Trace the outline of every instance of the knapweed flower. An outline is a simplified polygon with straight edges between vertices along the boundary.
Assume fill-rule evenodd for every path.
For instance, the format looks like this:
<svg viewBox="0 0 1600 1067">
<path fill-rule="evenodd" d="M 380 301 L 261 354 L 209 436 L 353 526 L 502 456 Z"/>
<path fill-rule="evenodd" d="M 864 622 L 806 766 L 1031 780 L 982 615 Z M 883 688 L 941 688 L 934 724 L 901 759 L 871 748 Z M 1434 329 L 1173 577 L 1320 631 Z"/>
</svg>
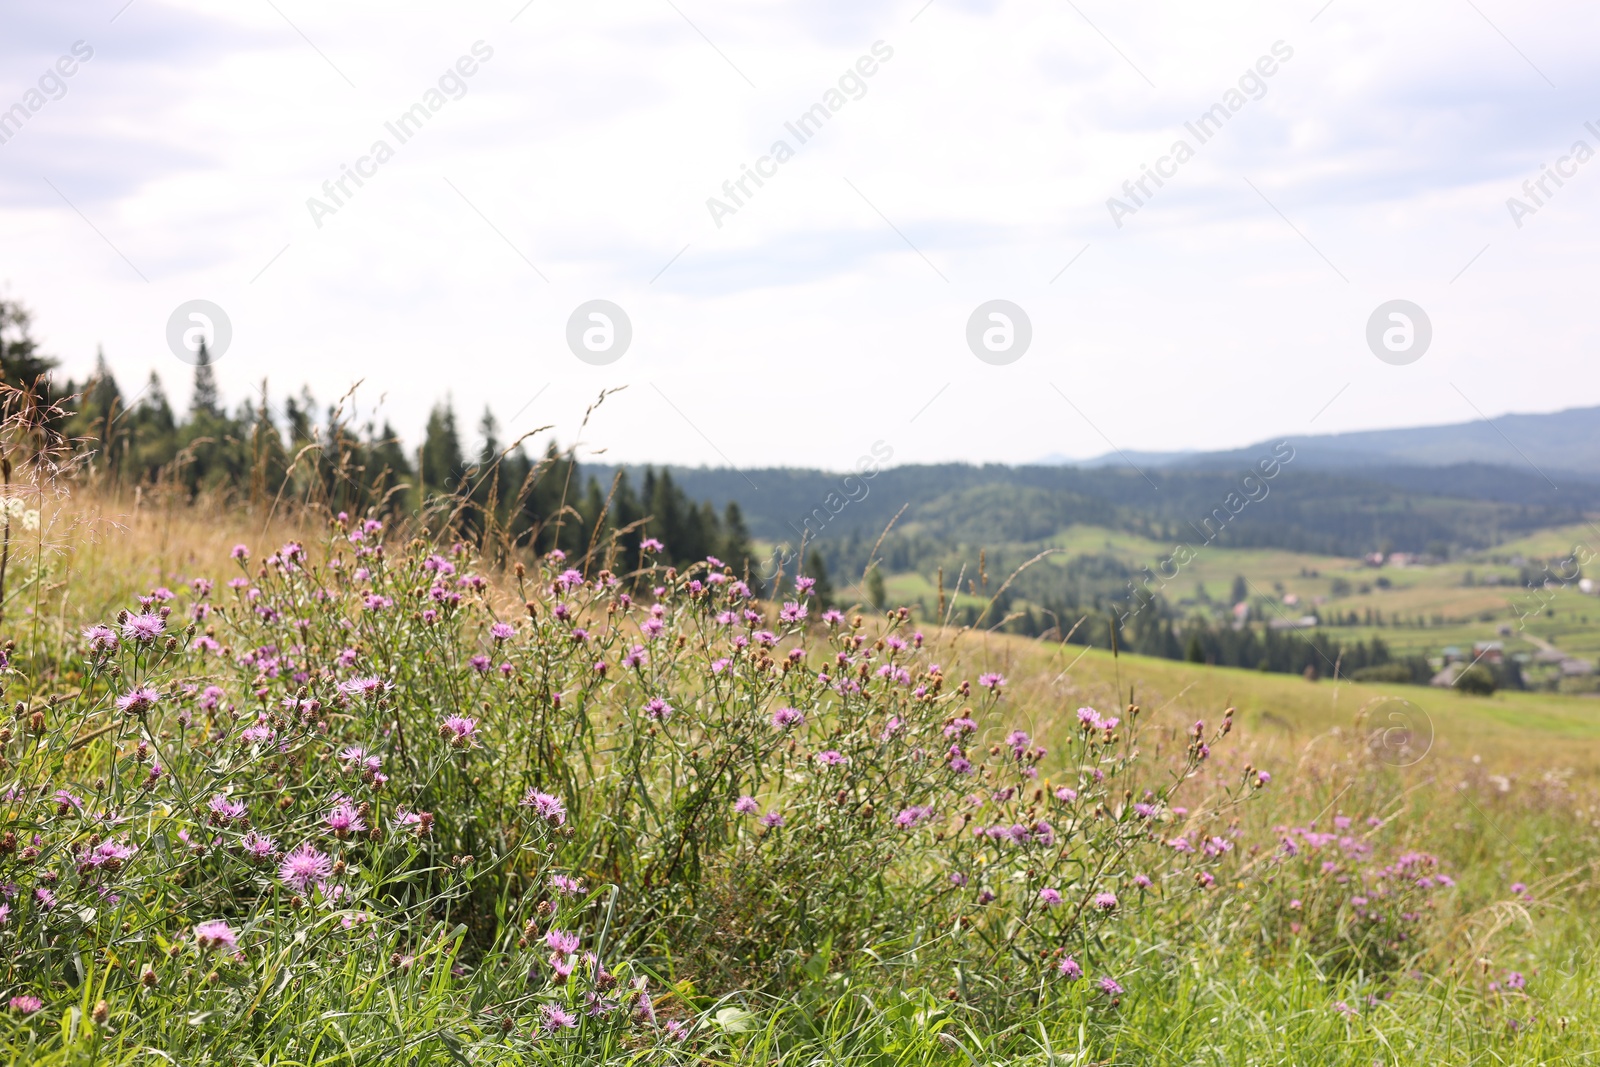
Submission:
<svg viewBox="0 0 1600 1067">
<path fill-rule="evenodd" d="M 575 896 L 583 893 L 583 887 L 578 880 L 565 875 L 555 874 L 550 877 L 549 882 L 550 888 L 564 896 Z"/>
<path fill-rule="evenodd" d="M 84 802 L 81 798 L 64 789 L 59 789 L 52 798 L 52 802 L 58 806 L 58 814 L 63 816 L 74 810 L 82 811 Z"/>
<path fill-rule="evenodd" d="M 645 711 L 649 718 L 655 721 L 663 722 L 671 718 L 674 710 L 672 706 L 661 698 L 653 698 L 646 704 Z"/>
<path fill-rule="evenodd" d="M 1513 971 L 1507 973 L 1504 984 L 1506 988 L 1519 991 L 1525 988 L 1526 982 L 1524 975 L 1519 972 Z"/>
<path fill-rule="evenodd" d="M 215 823 L 224 825 L 244 821 L 247 814 L 247 808 L 242 802 L 233 800 L 223 794 L 217 794 L 212 797 L 208 803 L 208 808 L 211 813 L 210 820 Z"/>
<path fill-rule="evenodd" d="M 683 1042 L 688 1036 L 688 1028 L 682 1021 L 675 1019 L 669 1019 L 663 1025 L 663 1031 L 668 1038 L 676 1042 Z"/>
<path fill-rule="evenodd" d="M 305 843 L 285 856 L 280 866 L 279 875 L 283 882 L 301 892 L 305 892 L 314 884 L 326 880 L 332 873 L 332 859 L 309 843 Z"/>
<path fill-rule="evenodd" d="M 548 947 L 554 951 L 567 955 L 575 953 L 579 946 L 579 938 L 577 934 L 553 928 L 545 934 L 544 939 Z"/>
<path fill-rule="evenodd" d="M 219 948 L 225 948 L 231 951 L 238 949 L 237 935 L 225 921 L 213 920 L 197 924 L 193 931 L 197 946 L 203 951 Z"/>
<path fill-rule="evenodd" d="M 1258 788 L 1267 786 L 1273 778 L 1269 772 L 1263 770 L 1257 772 L 1255 784 Z"/>
<path fill-rule="evenodd" d="M 661 541 L 652 537 L 641 540 L 640 549 L 645 552 L 657 553 L 663 550 L 664 546 Z"/>
<path fill-rule="evenodd" d="M 821 763 L 826 766 L 832 767 L 839 766 L 847 762 L 846 757 L 842 754 L 835 750 L 830 749 L 818 754 L 816 758 Z"/>
<path fill-rule="evenodd" d="M 136 688 L 117 698 L 115 702 L 118 710 L 126 714 L 142 714 L 148 712 L 160 699 L 159 692 L 147 686 Z"/>
<path fill-rule="evenodd" d="M 545 1020 L 545 1027 L 551 1031 L 574 1028 L 578 1025 L 577 1017 L 554 1004 L 545 1004 L 540 1008 Z"/>
<path fill-rule="evenodd" d="M 165 630 L 165 620 L 162 615 L 152 612 L 128 615 L 122 624 L 122 632 L 125 639 L 141 644 L 148 644 L 156 640 Z"/>
<path fill-rule="evenodd" d="M 1039 896 L 1040 901 L 1047 907 L 1054 907 L 1058 905 L 1062 902 L 1062 897 L 1059 891 L 1050 887 L 1040 889 Z"/>
<path fill-rule="evenodd" d="M 1094 897 L 1093 902 L 1096 907 L 1103 911 L 1109 912 L 1116 909 L 1118 905 L 1118 900 L 1114 893 L 1108 892 L 1102 892 Z"/>
<path fill-rule="evenodd" d="M 563 825 L 566 818 L 566 810 L 561 800 L 556 796 L 530 788 L 520 802 L 520 806 L 532 808 L 537 815 L 553 825 Z"/>
<path fill-rule="evenodd" d="M 324 820 L 330 831 L 337 838 L 343 839 L 351 834 L 364 832 L 367 828 L 358 810 L 348 799 L 340 799 L 335 802 L 333 807 Z"/>
<path fill-rule="evenodd" d="M 827 626 L 834 627 L 844 622 L 844 615 L 840 612 L 834 609 L 830 609 L 822 614 L 822 620 Z"/>
<path fill-rule="evenodd" d="M 997 693 L 1007 680 L 1001 675 L 997 673 L 987 673 L 980 676 L 979 681 L 979 685 Z"/>
<path fill-rule="evenodd" d="M 1123 987 L 1114 979 L 1109 976 L 1106 976 L 1101 978 L 1097 984 L 1100 990 L 1109 996 L 1116 996 L 1122 994 L 1124 991 Z"/>
<path fill-rule="evenodd" d="M 932 818 L 934 813 L 930 806 L 917 805 L 904 809 L 897 814 L 894 820 L 896 825 L 903 829 L 910 829 L 927 820 Z"/>
<path fill-rule="evenodd" d="M 792 624 L 803 622 L 807 616 L 808 610 L 804 605 L 792 602 L 786 602 L 780 610 L 779 617 L 782 622 Z"/>
<path fill-rule="evenodd" d="M 746 795 L 742 795 L 734 802 L 733 809 L 735 813 L 747 815 L 755 813 L 758 809 L 758 805 L 756 801 L 752 796 Z"/>
<path fill-rule="evenodd" d="M 783 815 L 774 811 L 769 811 L 761 817 L 759 821 L 761 825 L 770 828 L 778 828 L 783 826 L 785 821 Z"/>
<path fill-rule="evenodd" d="M 78 865 L 79 874 L 102 868 L 109 871 L 116 871 L 139 850 L 134 846 L 128 845 L 112 840 L 107 840 L 96 846 L 85 855 Z"/>
<path fill-rule="evenodd" d="M 490 626 L 490 634 L 491 638 L 498 642 L 506 640 L 515 635 L 515 627 L 511 624 L 500 622 L 496 622 Z"/>
<path fill-rule="evenodd" d="M 976 722 L 965 715 L 952 720 L 942 729 L 945 737 L 958 737 L 976 730 Z"/>
<path fill-rule="evenodd" d="M 1068 980 L 1079 980 L 1082 976 L 1082 969 L 1072 956 L 1064 956 L 1058 966 L 1059 973 Z"/>
<path fill-rule="evenodd" d="M 1054 790 L 1054 795 L 1058 801 L 1065 803 L 1070 803 L 1076 801 L 1079 797 L 1077 791 L 1069 787 L 1062 786 Z"/>
<path fill-rule="evenodd" d="M 776 728 L 781 729 L 803 724 L 805 718 L 803 713 L 797 709 L 786 707 L 781 707 L 773 711 L 771 718 L 772 725 Z"/>
<path fill-rule="evenodd" d="M 117 648 L 118 640 L 116 633 L 108 626 L 102 625 L 89 626 L 82 631 L 83 638 L 91 653 L 99 654 L 113 651 Z"/>
<path fill-rule="evenodd" d="M 275 841 L 271 836 L 259 834 L 253 830 L 244 835 L 240 843 L 248 858 L 257 862 L 269 861 L 275 853 L 276 847 Z"/>
<path fill-rule="evenodd" d="M 454 715 L 444 720 L 439 727 L 439 735 L 447 740 L 452 748 L 464 748 L 476 745 L 477 719 Z"/>
<path fill-rule="evenodd" d="M 1143 874 L 1139 874 L 1134 877 L 1133 882 L 1136 887 L 1143 889 L 1147 889 L 1153 886 L 1152 880 L 1147 876 Z"/>
<path fill-rule="evenodd" d="M 358 677 L 338 684 L 338 691 L 347 697 L 371 699 L 380 695 L 390 686 L 381 679 L 376 677 Z"/>
<path fill-rule="evenodd" d="M 32 1014 L 42 1009 L 43 1003 L 40 998 L 29 995 L 19 995 L 11 998 L 9 1002 L 10 1011 L 23 1015 Z"/>
</svg>

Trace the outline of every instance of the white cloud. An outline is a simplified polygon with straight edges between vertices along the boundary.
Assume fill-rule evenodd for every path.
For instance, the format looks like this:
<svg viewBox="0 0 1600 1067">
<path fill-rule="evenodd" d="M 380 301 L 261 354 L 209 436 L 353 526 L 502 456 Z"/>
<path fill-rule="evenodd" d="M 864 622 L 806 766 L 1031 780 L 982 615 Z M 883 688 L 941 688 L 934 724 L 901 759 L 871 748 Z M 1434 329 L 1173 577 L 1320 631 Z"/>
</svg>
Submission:
<svg viewBox="0 0 1600 1067">
<path fill-rule="evenodd" d="M 630 384 L 589 427 L 589 441 L 634 460 L 845 465 L 874 439 L 892 440 L 897 460 L 1025 460 L 1046 454 L 1225 446 L 1306 429 L 1311 416 L 1348 383 L 1311 429 L 1334 430 L 1471 418 L 1463 393 L 1489 413 L 1600 402 L 1585 302 L 1594 273 L 1576 236 L 1596 219 L 1600 167 L 1584 169 L 1518 230 L 1504 201 L 1581 136 L 1594 77 L 1584 52 L 1600 14 L 1570 2 L 1519 7 L 1439 1 L 1403 6 L 1356 0 L 1290 6 L 1240 2 L 1153 10 L 1090 0 L 1071 5 L 678 1 L 640 0 L 594 7 L 515 2 L 458 6 L 275 4 L 194 2 L 118 1 L 0 15 L 0 106 L 8 106 L 75 40 L 91 42 L 96 57 L 0 151 L 0 214 L 11 293 L 33 305 L 49 348 L 81 375 L 102 343 L 127 388 L 155 367 L 181 396 L 188 370 L 164 350 L 165 318 L 180 301 L 203 296 L 229 309 L 236 339 L 218 374 L 235 400 L 267 377 L 278 396 L 306 382 L 326 402 L 356 380 L 407 435 L 446 392 L 469 423 L 489 404 L 517 430 L 555 421 L 565 442 L 601 387 Z M 1105 207 L 1279 40 L 1295 54 L 1119 231 Z M 495 55 L 319 229 L 307 206 L 479 41 Z M 1434 349 L 1410 368 L 1379 364 L 1361 340 L 1371 308 L 1397 295 L 1422 303 L 1435 321 Z M 634 348 L 609 368 L 580 364 L 563 345 L 566 315 L 593 296 L 620 302 L 635 321 Z M 1035 321 L 1033 350 L 1007 368 L 980 364 L 964 346 L 967 314 L 994 296 L 1017 301 Z M 803 147 L 785 129 L 881 39 L 895 53 Z M 782 137 L 797 153 L 718 229 L 704 203 Z"/>
</svg>

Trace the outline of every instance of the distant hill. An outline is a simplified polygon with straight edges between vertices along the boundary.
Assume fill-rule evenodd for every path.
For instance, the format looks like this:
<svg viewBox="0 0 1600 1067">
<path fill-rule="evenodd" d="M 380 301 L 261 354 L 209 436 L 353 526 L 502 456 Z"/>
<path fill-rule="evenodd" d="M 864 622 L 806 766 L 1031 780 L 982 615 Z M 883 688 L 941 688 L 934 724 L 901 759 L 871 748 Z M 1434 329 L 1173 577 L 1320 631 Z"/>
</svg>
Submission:
<svg viewBox="0 0 1600 1067">
<path fill-rule="evenodd" d="M 1559 486 L 1563 480 L 1600 482 L 1600 407 L 1586 407 L 1545 414 L 1508 414 L 1487 422 L 1481 419 L 1455 424 L 1322 435 L 1292 436 L 1299 464 L 1331 470 L 1370 472 L 1374 468 L 1429 468 L 1472 464 L 1518 469 L 1542 483 L 1545 476 Z M 1241 465 L 1270 450 L 1270 441 L 1235 450 L 1218 452 L 1169 452 L 1111 453 L 1070 464 L 1084 468 L 1119 466 L 1217 468 Z"/>
</svg>

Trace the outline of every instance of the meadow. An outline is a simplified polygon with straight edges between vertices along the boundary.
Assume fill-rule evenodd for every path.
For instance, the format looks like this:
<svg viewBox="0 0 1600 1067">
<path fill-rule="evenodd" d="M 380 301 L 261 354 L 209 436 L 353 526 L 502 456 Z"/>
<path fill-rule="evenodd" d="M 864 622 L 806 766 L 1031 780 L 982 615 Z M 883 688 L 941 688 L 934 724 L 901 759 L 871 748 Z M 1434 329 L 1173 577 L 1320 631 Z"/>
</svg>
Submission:
<svg viewBox="0 0 1600 1067">
<path fill-rule="evenodd" d="M 1310 1064 L 1587 1062 L 1600 1037 L 1593 885 L 1600 821 L 1600 717 L 1587 697 L 1360 685 L 1157 660 L 926 622 L 909 613 L 758 599 L 717 559 L 675 568 L 610 552 L 482 559 L 472 545 L 310 509 L 289 515 L 90 493 L 36 499 L 8 537 L 4 836 L 0 841 L 5 1059 L 13 1064 L 380 1063 Z"/>
</svg>

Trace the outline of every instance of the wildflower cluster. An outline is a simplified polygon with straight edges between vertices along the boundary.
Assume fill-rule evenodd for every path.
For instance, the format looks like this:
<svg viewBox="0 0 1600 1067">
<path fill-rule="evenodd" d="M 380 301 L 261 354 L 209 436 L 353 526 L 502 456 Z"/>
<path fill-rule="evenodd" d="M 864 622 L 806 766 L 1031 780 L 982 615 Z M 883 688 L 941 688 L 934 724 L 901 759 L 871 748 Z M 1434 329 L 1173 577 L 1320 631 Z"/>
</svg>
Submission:
<svg viewBox="0 0 1600 1067">
<path fill-rule="evenodd" d="M 1226 731 L 1196 726 L 1180 765 L 1139 777 L 1136 706 L 1110 717 L 1081 708 L 1056 753 L 1005 722 L 1004 677 L 951 683 L 904 610 L 877 624 L 812 607 L 805 579 L 791 602 L 767 604 L 716 558 L 681 570 L 653 565 L 650 539 L 630 574 L 552 553 L 514 571 L 515 600 L 489 581 L 465 546 L 386 545 L 380 523 L 338 517 L 324 551 L 290 541 L 258 562 L 247 545 L 233 549 L 234 576 L 154 589 L 111 621 L 84 629 L 70 687 L 12 674 L 15 722 L 0 733 L 9 784 L 0 802 L 0 935 L 16 1013 L 76 997 L 61 961 L 81 958 L 81 974 L 104 972 L 111 1015 L 135 1027 L 142 997 L 207 998 L 192 1039 L 267 1010 L 259 991 L 276 987 L 280 1018 L 305 991 L 296 974 L 340 975 L 383 1034 L 384 1002 L 430 997 L 459 1042 L 680 1042 L 700 1032 L 693 998 L 629 959 L 668 959 L 711 989 L 787 982 L 814 952 L 912 943 L 923 930 L 946 930 L 922 954 L 929 971 L 981 974 L 995 995 L 1083 975 L 1075 957 L 1096 952 L 1094 932 L 1148 895 L 1205 883 L 1214 845 L 1174 846 L 1194 819 L 1172 801 Z M 406 1036 L 388 1034 L 385 1056 L 399 1059 Z M 1096 981 L 1108 997 L 1122 990 L 1109 972 Z"/>
</svg>

